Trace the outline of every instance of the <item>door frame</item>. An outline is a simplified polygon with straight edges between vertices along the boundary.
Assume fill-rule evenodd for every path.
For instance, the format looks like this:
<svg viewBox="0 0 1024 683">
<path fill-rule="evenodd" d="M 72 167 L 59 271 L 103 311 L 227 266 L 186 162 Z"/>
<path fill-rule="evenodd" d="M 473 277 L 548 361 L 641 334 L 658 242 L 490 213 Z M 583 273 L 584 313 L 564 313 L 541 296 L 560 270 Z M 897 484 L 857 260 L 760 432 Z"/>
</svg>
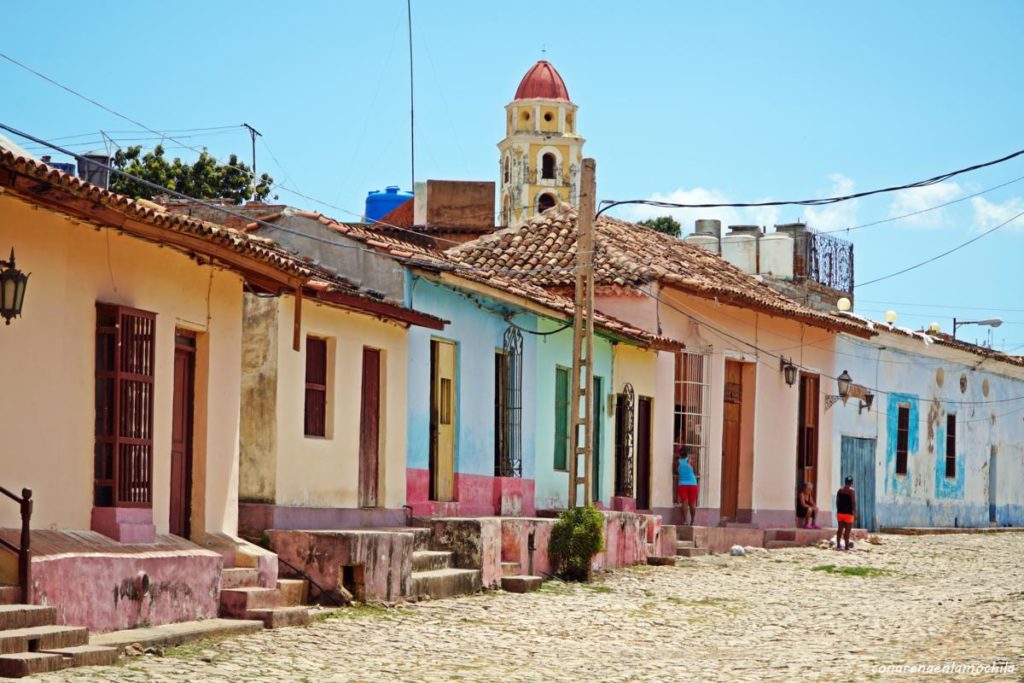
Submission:
<svg viewBox="0 0 1024 683">
<path fill-rule="evenodd" d="M 175 329 L 174 363 L 172 385 L 172 422 L 169 493 L 169 533 L 190 539 L 192 531 L 192 516 L 194 485 L 195 386 L 197 346 L 197 336 L 195 332 L 183 329 Z M 185 431 L 182 471 L 176 475 L 175 461 L 174 414 L 179 400 L 184 400 L 186 414 L 183 418 L 183 427 Z M 177 363 L 179 357 L 184 357 L 187 363 L 186 374 L 187 387 L 183 396 L 178 392 L 182 390 L 178 383 Z"/>
<path fill-rule="evenodd" d="M 821 427 L 820 374 L 801 372 L 799 379 L 797 426 L 796 485 L 798 490 L 802 483 L 808 481 L 814 485 L 814 494 L 817 500 L 819 485 L 819 466 Z M 813 412 L 814 424 L 808 424 L 807 417 Z M 807 464 L 808 449 L 810 450 L 811 464 Z M 813 390 L 808 393 L 808 388 L 813 382 Z M 813 404 L 813 410 L 809 412 L 810 404 Z M 813 430 L 813 434 L 809 434 L 807 430 Z"/>
<path fill-rule="evenodd" d="M 722 437 L 719 514 L 723 521 L 736 521 L 739 513 L 740 483 L 742 462 L 744 387 L 744 361 L 726 357 L 723 378 L 723 404 Z M 727 406 L 735 406 L 736 415 L 735 422 L 735 432 L 733 436 L 735 451 L 735 466 L 728 472 L 726 466 L 726 448 L 731 439 L 727 429 L 729 422 L 726 418 Z M 730 367 L 734 368 L 739 379 L 735 382 L 729 382 Z M 734 384 L 738 386 L 737 395 L 731 397 L 729 385 Z M 732 472 L 732 477 L 727 476 Z"/>
<path fill-rule="evenodd" d="M 458 432 L 458 348 L 456 341 L 440 338 L 430 338 L 430 407 L 429 452 L 428 466 L 429 470 L 429 487 L 428 494 L 429 500 L 441 502 L 453 502 L 457 500 L 457 493 L 455 483 L 456 459 Z M 440 472 L 438 459 L 440 415 L 437 409 L 438 403 L 437 389 L 440 377 L 438 373 L 438 352 L 442 345 L 450 346 L 452 353 L 452 371 L 449 412 L 452 432 L 451 443 L 451 472 Z M 450 481 L 451 496 L 444 496 L 439 493 L 442 475 Z"/>
<path fill-rule="evenodd" d="M 637 509 L 651 510 L 651 502 L 653 465 L 652 458 L 654 402 L 653 397 L 639 395 L 637 399 L 636 423 L 636 476 L 635 489 Z M 646 421 L 643 417 L 646 410 Z"/>
<path fill-rule="evenodd" d="M 358 464 L 358 503 L 360 508 L 373 508 L 380 507 L 381 459 L 381 435 L 382 418 L 381 414 L 383 379 L 383 352 L 379 349 L 363 345 L 362 353 L 360 407 L 359 455 Z M 372 386 L 371 381 L 375 384 L 376 401 L 371 414 L 368 410 L 370 398 L 368 392 Z M 372 375 L 367 373 L 367 355 L 376 357 L 376 372 Z M 371 444 L 367 442 L 368 432 L 372 425 L 375 443 Z M 372 472 L 365 471 L 364 466 L 372 460 Z"/>
</svg>

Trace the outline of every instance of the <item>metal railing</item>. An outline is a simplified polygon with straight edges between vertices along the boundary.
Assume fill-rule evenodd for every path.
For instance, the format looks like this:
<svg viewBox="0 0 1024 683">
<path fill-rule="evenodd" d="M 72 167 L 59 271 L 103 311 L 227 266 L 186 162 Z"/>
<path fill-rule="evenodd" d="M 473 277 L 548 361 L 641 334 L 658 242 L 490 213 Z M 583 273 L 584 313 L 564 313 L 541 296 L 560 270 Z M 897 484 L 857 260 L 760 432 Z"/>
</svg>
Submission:
<svg viewBox="0 0 1024 683">
<path fill-rule="evenodd" d="M 31 489 L 23 488 L 21 497 L 0 486 L 0 492 L 20 505 L 22 523 L 20 547 L 0 537 L 0 545 L 6 548 L 18 556 L 18 579 L 21 592 L 21 600 L 23 604 L 32 604 L 31 551 L 30 523 L 33 506 Z"/>
</svg>

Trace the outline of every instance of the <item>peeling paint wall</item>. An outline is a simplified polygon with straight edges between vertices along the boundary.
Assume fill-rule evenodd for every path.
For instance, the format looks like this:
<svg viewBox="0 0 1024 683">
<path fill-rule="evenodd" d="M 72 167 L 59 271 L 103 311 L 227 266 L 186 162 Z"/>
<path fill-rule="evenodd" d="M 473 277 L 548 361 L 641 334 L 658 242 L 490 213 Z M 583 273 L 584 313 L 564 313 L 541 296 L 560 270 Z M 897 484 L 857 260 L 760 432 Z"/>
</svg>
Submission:
<svg viewBox="0 0 1024 683">
<path fill-rule="evenodd" d="M 274 503 L 276 493 L 277 441 L 278 323 L 280 299 L 263 297 L 245 293 L 243 312 L 242 364 L 240 440 L 239 502 Z"/>
<path fill-rule="evenodd" d="M 842 436 L 876 439 L 875 469 L 876 519 L 880 526 L 989 526 L 991 518 L 998 525 L 1024 525 L 1024 395 L 1024 368 L 981 358 L 958 350 L 880 329 L 880 335 L 870 341 L 841 336 L 836 348 L 836 373 L 846 369 L 855 383 L 875 390 L 874 408 L 858 412 L 858 398 L 834 405 L 832 496 L 839 486 Z M 902 404 L 909 408 L 907 475 L 896 474 L 898 407 Z M 955 476 L 946 477 L 947 416 L 956 415 Z"/>
</svg>

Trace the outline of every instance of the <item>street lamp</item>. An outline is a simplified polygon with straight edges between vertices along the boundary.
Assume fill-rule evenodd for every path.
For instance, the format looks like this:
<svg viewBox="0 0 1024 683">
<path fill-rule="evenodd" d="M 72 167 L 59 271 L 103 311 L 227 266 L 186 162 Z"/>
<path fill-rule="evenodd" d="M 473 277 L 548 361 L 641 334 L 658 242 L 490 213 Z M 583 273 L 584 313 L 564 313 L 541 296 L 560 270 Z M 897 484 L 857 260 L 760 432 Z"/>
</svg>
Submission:
<svg viewBox="0 0 1024 683">
<path fill-rule="evenodd" d="M 1002 320 L 997 318 L 980 320 L 958 321 L 955 317 L 953 320 L 953 339 L 956 340 L 956 330 L 961 326 L 973 324 L 995 328 L 999 327 L 1003 324 Z"/>
<path fill-rule="evenodd" d="M 782 370 L 784 375 L 784 379 L 787 385 L 791 387 L 795 384 L 797 375 L 797 367 L 791 360 L 780 356 L 780 370 Z"/>
<path fill-rule="evenodd" d="M 0 260 L 0 311 L 0 317 L 4 318 L 7 325 L 10 325 L 11 319 L 15 317 L 20 317 L 22 309 L 27 281 L 29 276 L 17 269 L 15 265 L 15 256 L 13 247 L 8 261 Z"/>
<path fill-rule="evenodd" d="M 837 379 L 838 395 L 845 402 L 850 394 L 850 387 L 852 379 L 847 370 L 844 370 Z"/>
</svg>

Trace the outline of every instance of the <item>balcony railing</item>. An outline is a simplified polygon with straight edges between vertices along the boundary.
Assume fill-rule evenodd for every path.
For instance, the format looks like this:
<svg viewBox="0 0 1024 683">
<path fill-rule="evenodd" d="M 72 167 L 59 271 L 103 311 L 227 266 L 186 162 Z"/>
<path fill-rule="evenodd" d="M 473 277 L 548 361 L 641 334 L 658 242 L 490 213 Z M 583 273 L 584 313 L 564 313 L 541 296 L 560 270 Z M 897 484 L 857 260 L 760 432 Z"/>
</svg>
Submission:
<svg viewBox="0 0 1024 683">
<path fill-rule="evenodd" d="M 0 537 L 0 546 L 4 547 L 17 555 L 18 559 L 18 578 L 21 591 L 21 600 L 23 604 L 32 604 L 31 551 L 30 524 L 33 506 L 32 499 L 32 490 L 23 487 L 21 497 L 0 486 L 0 493 L 6 496 L 19 504 L 22 523 L 20 544 L 16 545 Z"/>
<path fill-rule="evenodd" d="M 823 286 L 846 293 L 852 293 L 854 286 L 854 252 L 852 243 L 831 235 L 807 229 L 802 246 L 799 239 L 795 244 L 795 257 L 794 268 L 796 277 L 805 277 Z"/>
</svg>

